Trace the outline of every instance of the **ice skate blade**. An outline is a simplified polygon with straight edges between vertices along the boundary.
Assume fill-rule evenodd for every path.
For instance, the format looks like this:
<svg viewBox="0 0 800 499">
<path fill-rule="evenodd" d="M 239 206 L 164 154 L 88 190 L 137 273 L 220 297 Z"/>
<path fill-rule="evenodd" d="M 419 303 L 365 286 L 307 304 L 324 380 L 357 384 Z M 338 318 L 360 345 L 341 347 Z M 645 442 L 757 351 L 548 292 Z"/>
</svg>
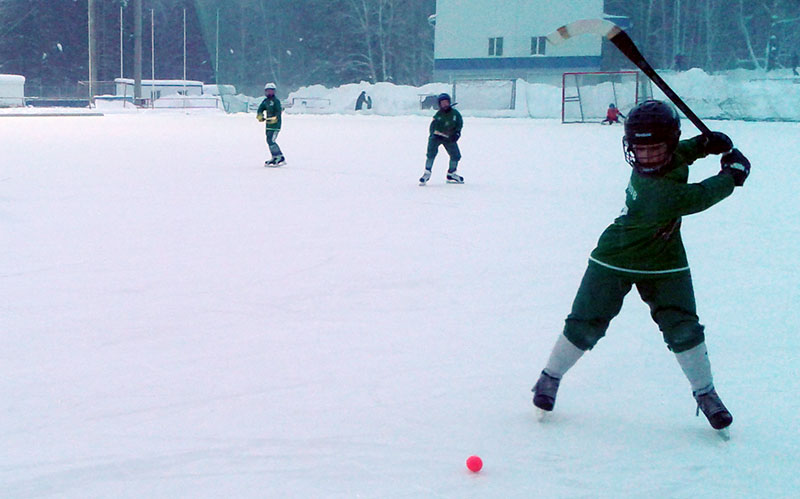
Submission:
<svg viewBox="0 0 800 499">
<path fill-rule="evenodd" d="M 536 407 L 535 410 L 535 414 L 537 421 L 542 422 L 542 423 L 546 422 L 550 419 L 552 415 L 552 411 L 546 411 L 540 408 Z"/>
<path fill-rule="evenodd" d="M 716 431 L 720 438 L 724 441 L 730 441 L 731 437 L 730 435 L 730 431 L 729 427 L 728 427 L 720 429 Z"/>
</svg>

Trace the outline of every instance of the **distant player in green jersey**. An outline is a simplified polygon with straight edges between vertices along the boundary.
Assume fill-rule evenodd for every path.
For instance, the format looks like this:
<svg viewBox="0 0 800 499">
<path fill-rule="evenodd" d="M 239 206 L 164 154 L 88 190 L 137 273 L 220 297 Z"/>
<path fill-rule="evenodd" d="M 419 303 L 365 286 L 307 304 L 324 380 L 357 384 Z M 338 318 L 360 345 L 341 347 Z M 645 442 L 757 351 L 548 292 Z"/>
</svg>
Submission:
<svg viewBox="0 0 800 499">
<path fill-rule="evenodd" d="M 429 128 L 429 135 L 426 158 L 425 171 L 420 180 L 420 185 L 425 185 L 431 177 L 433 165 L 439 146 L 444 146 L 450 158 L 449 166 L 447 174 L 447 182 L 461 184 L 465 181 L 456 171 L 461 155 L 457 142 L 460 138 L 463 125 L 462 115 L 452 106 L 450 96 L 443 92 L 437 99 L 439 109 L 434 116 Z"/>
<path fill-rule="evenodd" d="M 552 411 L 560 381 L 567 371 L 604 336 L 611 320 L 619 313 L 625 296 L 635 286 L 642 300 L 649 306 L 651 315 L 690 383 L 694 398 L 714 429 L 720 430 L 731 425 L 732 417 L 715 390 L 705 342 L 704 329 L 697 316 L 691 275 L 680 232 L 681 217 L 703 211 L 730 195 L 736 186 L 742 186 L 750 171 L 749 161 L 735 148 L 725 134 L 718 132 L 680 141 L 680 117 L 671 105 L 651 99 L 636 106 L 626 119 L 623 143 L 626 160 L 633 168 L 622 213 L 603 233 L 591 256 L 563 332 L 558 338 L 546 365 L 533 389 L 533 404 L 542 411 Z M 721 154 L 721 172 L 698 183 L 688 183 L 689 164 L 710 154 Z"/>
<path fill-rule="evenodd" d="M 265 97 L 258 109 L 257 114 L 258 121 L 266 123 L 266 139 L 272 158 L 264 163 L 266 167 L 278 167 L 286 164 L 286 160 L 281 150 L 276 141 L 281 128 L 282 118 L 282 110 L 280 100 L 275 96 L 276 86 L 273 82 L 265 84 Z"/>
</svg>

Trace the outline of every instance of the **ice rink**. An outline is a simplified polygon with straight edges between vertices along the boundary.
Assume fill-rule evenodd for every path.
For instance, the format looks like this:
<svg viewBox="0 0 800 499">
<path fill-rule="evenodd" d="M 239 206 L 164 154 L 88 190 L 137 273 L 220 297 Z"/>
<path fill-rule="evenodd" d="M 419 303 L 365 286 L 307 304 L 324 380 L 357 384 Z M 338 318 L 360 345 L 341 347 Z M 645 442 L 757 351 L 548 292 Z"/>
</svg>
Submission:
<svg viewBox="0 0 800 499">
<path fill-rule="evenodd" d="M 799 493 L 800 358 L 800 124 L 709 122 L 710 128 L 727 132 L 754 165 L 746 185 L 711 210 L 684 219 L 683 231 L 718 391 L 734 416 L 730 442 L 723 442 L 696 411 L 689 385 L 635 292 L 604 338 L 564 379 L 554 415 L 545 425 L 535 420 L 529 393 L 561 328 L 597 237 L 621 210 L 630 170 L 621 153 L 622 128 L 526 119 L 466 119 L 462 139 L 464 185 L 445 184 L 446 154 L 441 150 L 430 185 L 420 188 L 429 117 L 286 116 L 278 141 L 289 162 L 285 168 L 267 169 L 263 126 L 251 115 L 152 113 L 76 118 L 0 118 L 0 367 L 0 495 L 4 497 L 268 497 L 272 498 L 789 497 Z M 693 165 L 692 182 L 718 173 L 719 161 L 711 157 Z M 472 475 L 463 464 L 472 453 L 484 458 L 484 470 Z M 684 137 L 697 133 L 684 119 Z"/>
</svg>

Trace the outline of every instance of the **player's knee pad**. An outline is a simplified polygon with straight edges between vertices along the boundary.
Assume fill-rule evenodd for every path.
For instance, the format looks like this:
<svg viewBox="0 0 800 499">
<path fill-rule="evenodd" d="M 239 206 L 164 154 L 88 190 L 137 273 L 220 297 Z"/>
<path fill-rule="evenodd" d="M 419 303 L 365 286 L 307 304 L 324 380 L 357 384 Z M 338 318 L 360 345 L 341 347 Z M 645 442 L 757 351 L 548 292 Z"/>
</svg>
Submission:
<svg viewBox="0 0 800 499">
<path fill-rule="evenodd" d="M 663 331 L 664 340 L 671 351 L 675 353 L 679 353 L 690 349 L 704 342 L 704 327 L 696 321 L 686 321 L 664 330 Z"/>
<path fill-rule="evenodd" d="M 605 336 L 609 323 L 608 321 L 598 319 L 594 320 L 588 320 L 569 318 L 565 321 L 564 336 L 573 344 L 581 350 L 591 350 L 602 337 Z"/>
</svg>

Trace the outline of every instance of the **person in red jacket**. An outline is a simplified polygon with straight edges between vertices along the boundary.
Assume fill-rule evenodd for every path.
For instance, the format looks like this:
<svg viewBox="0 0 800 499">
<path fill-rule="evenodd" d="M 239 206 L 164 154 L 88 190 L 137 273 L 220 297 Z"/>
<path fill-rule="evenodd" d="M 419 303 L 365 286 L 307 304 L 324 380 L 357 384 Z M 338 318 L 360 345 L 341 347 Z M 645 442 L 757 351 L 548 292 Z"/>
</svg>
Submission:
<svg viewBox="0 0 800 499">
<path fill-rule="evenodd" d="M 606 120 L 605 118 L 600 124 L 607 124 L 620 123 L 619 117 L 626 118 L 616 107 L 614 103 L 610 103 L 607 112 Z"/>
</svg>

